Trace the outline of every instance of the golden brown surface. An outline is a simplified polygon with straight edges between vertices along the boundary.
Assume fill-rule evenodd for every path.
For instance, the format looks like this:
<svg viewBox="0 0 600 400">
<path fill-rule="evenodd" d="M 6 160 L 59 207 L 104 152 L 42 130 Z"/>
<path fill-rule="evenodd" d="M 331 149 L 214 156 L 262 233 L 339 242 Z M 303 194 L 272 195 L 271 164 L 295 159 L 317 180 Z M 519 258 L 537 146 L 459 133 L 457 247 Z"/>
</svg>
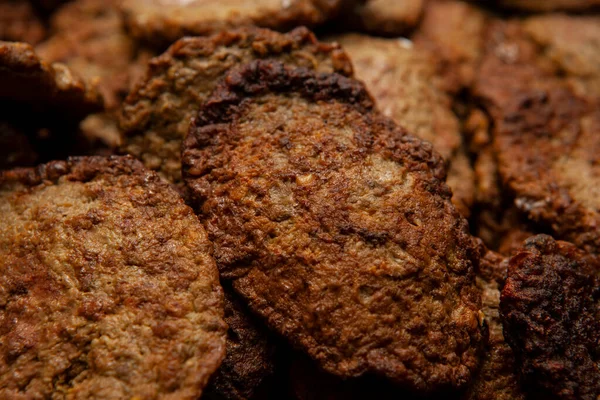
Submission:
<svg viewBox="0 0 600 400">
<path fill-rule="evenodd" d="M 74 119 L 81 118 L 91 112 L 101 109 L 102 103 L 100 95 L 87 83 L 71 72 L 69 68 L 62 64 L 56 63 L 50 64 L 40 59 L 31 46 L 23 43 L 0 42 L 0 100 L 8 100 L 22 103 L 38 111 L 50 114 L 55 112 Z"/>
<path fill-rule="evenodd" d="M 209 35 L 223 30 L 243 27 L 258 26 L 283 31 L 299 26 L 313 26 L 321 24 L 337 13 L 342 3 L 341 0 L 155 0 L 123 0 L 122 7 L 129 30 L 134 37 L 141 38 L 155 45 L 167 45 L 184 36 Z"/>
<path fill-rule="evenodd" d="M 36 44 L 45 37 L 46 31 L 43 23 L 33 8 L 28 2 L 20 0 L 2 0 L 0 3 L 0 40 L 26 42 L 32 44 Z"/>
<path fill-rule="evenodd" d="M 483 339 L 480 321 L 480 304 L 473 273 L 479 259 L 466 225 L 450 201 L 451 192 L 443 182 L 446 172 L 441 158 L 429 144 L 411 136 L 372 110 L 373 102 L 360 83 L 337 74 L 317 74 L 306 68 L 288 68 L 276 61 L 256 61 L 228 74 L 223 83 L 203 106 L 185 142 L 183 154 L 184 175 L 194 201 L 215 246 L 215 254 L 222 279 L 232 280 L 234 289 L 246 299 L 250 308 L 294 345 L 306 352 L 327 371 L 347 378 L 376 373 L 419 393 L 467 386 L 478 364 L 478 352 Z"/>
<path fill-rule="evenodd" d="M 600 205 L 598 201 L 600 182 L 600 113 L 598 103 L 588 96 L 578 95 L 568 76 L 531 41 L 518 21 L 495 22 L 490 31 L 488 49 L 480 71 L 475 89 L 486 107 L 494 122 L 494 146 L 497 156 L 500 175 L 505 186 L 516 194 L 515 205 L 532 220 L 551 229 L 557 237 L 569 240 L 580 247 L 596 253 L 600 252 Z M 571 17 L 575 24 L 579 17 Z"/>
<path fill-rule="evenodd" d="M 168 185 L 130 157 L 83 157 L 50 163 L 37 168 L 8 171 L 0 174 L 0 396 L 7 399 L 52 398 L 90 398 L 197 399 L 224 356 L 226 327 L 223 321 L 223 295 L 206 233 L 192 212 Z"/>
<path fill-rule="evenodd" d="M 441 88 L 440 78 L 436 74 L 434 57 L 427 52 L 414 49 L 411 43 L 404 39 L 384 39 L 354 34 L 347 34 L 331 38 L 341 44 L 352 60 L 356 77 L 364 82 L 367 88 L 376 101 L 379 110 L 386 116 L 391 118 L 411 134 L 430 142 L 448 163 L 448 183 L 454 194 L 453 199 L 454 204 L 464 216 L 468 217 L 474 200 L 474 173 L 463 149 L 459 121 L 452 111 L 451 99 Z"/>
<path fill-rule="evenodd" d="M 424 0 L 349 0 L 343 6 L 341 12 L 340 22 L 345 30 L 354 27 L 367 32 L 387 36 L 396 36 L 405 34 L 415 27 L 419 22 L 422 12 L 424 4 Z"/>
<path fill-rule="evenodd" d="M 130 94 L 123 107 L 120 125 L 125 134 L 122 150 L 142 160 L 145 165 L 173 183 L 181 183 L 181 165 L 180 160 L 181 142 L 186 135 L 192 118 L 222 77 L 232 67 L 258 59 L 276 59 L 292 65 L 307 67 L 323 72 L 338 72 L 349 75 L 353 72 L 346 54 L 336 46 L 319 43 L 312 33 L 302 27 L 286 34 L 260 29 L 253 29 L 224 32 L 208 38 L 186 38 L 175 43 L 167 52 L 151 61 L 145 77 Z"/>
<path fill-rule="evenodd" d="M 597 350 L 600 339 L 600 265 L 596 259 L 581 251 L 570 243 L 555 240 L 548 235 L 539 235 L 528 239 L 520 251 L 510 259 L 508 277 L 501 296 L 501 307 L 505 336 L 515 354 L 519 371 L 534 393 L 539 393 L 543 399 L 582 400 L 596 400 L 600 395 L 600 355 Z"/>
</svg>

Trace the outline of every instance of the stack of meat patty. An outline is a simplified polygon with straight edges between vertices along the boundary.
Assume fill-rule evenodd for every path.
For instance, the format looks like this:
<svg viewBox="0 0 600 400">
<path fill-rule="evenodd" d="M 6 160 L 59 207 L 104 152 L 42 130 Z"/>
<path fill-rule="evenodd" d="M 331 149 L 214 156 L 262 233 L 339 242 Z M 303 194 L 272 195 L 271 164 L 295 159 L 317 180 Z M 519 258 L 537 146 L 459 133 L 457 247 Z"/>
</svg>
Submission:
<svg viewBox="0 0 600 400">
<path fill-rule="evenodd" d="M 330 400 L 334 399 L 595 400 L 600 399 L 600 0 L 202 0 L 180 1 L 150 0 L 0 0 L 0 399 L 97 399 Z"/>
</svg>

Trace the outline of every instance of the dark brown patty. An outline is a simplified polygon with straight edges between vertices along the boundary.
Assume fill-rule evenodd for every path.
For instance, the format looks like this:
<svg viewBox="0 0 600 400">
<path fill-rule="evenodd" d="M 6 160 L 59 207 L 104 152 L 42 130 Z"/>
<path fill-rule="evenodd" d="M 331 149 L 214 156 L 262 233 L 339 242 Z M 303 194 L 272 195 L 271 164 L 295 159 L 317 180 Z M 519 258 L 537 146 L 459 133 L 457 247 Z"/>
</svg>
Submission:
<svg viewBox="0 0 600 400">
<path fill-rule="evenodd" d="M 482 63 L 475 90 L 485 105 L 494 122 L 494 146 L 497 156 L 500 175 L 504 184 L 515 196 L 515 205 L 532 220 L 561 239 L 568 240 L 590 252 L 600 253 L 600 139 L 600 102 L 594 100 L 592 94 L 579 91 L 582 78 L 566 71 L 560 63 L 556 63 L 529 37 L 520 21 L 496 22 L 490 30 L 488 51 Z M 572 23 L 576 24 L 577 18 L 573 17 Z"/>
<path fill-rule="evenodd" d="M 29 2 L 20 0 L 3 0 L 0 4 L 0 40 L 26 42 L 30 44 L 35 44 L 42 40 L 46 36 L 46 31 L 43 22 Z"/>
<path fill-rule="evenodd" d="M 373 103 L 362 84 L 337 74 L 317 73 L 305 68 L 289 68 L 278 62 L 255 61 L 229 74 L 200 111 L 185 142 L 183 154 L 184 177 L 215 247 L 217 262 L 222 278 L 233 281 L 233 287 L 270 326 L 316 360 L 326 371 L 347 378 L 374 372 L 414 391 L 424 392 L 467 385 L 478 364 L 477 355 L 482 338 L 479 295 L 475 287 L 473 268 L 478 261 L 466 224 L 452 205 L 442 160 L 429 144 L 411 136 L 372 110 Z"/>
<path fill-rule="evenodd" d="M 510 261 L 507 281 L 502 292 L 501 307 L 505 335 L 516 356 L 520 373 L 527 382 L 543 392 L 546 398 L 573 400 L 596 400 L 600 394 L 600 354 L 599 350 L 600 336 L 600 282 L 598 278 L 600 267 L 593 259 L 568 242 L 556 241 L 547 235 L 538 235 L 527 240 L 524 246 Z"/>
<path fill-rule="evenodd" d="M 0 398 L 162 398 L 197 399 L 224 356 L 226 327 L 223 321 L 223 295 L 205 231 L 193 213 L 167 184 L 130 157 L 83 157 L 41 165 L 35 169 L 20 169 L 0 173 Z"/>
<path fill-rule="evenodd" d="M 187 134 L 191 120 L 222 77 L 232 67 L 258 59 L 276 59 L 295 66 L 302 66 L 324 72 L 338 72 L 348 75 L 352 74 L 352 67 L 346 55 L 338 46 L 322 44 L 305 28 L 298 28 L 287 34 L 283 34 L 261 29 L 251 29 L 225 32 L 206 38 L 185 38 L 172 45 L 167 52 L 151 61 L 145 78 L 131 93 L 124 104 L 120 124 L 125 136 L 122 150 L 142 160 L 146 167 L 158 171 L 160 175 L 175 183 L 181 183 L 181 164 L 180 159 L 181 143 Z"/>
<path fill-rule="evenodd" d="M 369 33 L 387 36 L 396 36 L 403 35 L 412 30 L 419 22 L 422 12 L 424 4 L 424 0 L 405 0 L 401 1 L 393 0 L 347 0 L 341 10 L 340 22 L 344 30 L 356 28 Z"/>
<path fill-rule="evenodd" d="M 184 36 L 210 35 L 223 30 L 243 27 L 258 26 L 283 31 L 299 26 L 313 26 L 321 24 L 337 13 L 342 4 L 341 0 L 201 0 L 178 2 L 166 2 L 159 0 L 124 0 L 122 6 L 130 33 L 137 38 L 141 38 L 154 45 L 168 44 Z"/>
</svg>

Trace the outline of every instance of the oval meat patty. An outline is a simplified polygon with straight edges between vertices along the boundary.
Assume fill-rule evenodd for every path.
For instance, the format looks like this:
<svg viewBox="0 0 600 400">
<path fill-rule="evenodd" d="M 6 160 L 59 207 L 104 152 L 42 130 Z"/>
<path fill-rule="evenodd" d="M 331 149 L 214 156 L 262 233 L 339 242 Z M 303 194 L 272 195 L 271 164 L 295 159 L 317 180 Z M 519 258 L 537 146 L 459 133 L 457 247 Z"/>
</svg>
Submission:
<svg viewBox="0 0 600 400">
<path fill-rule="evenodd" d="M 257 26 L 279 30 L 287 30 L 299 26 L 314 26 L 324 22 L 339 10 L 343 0 L 198 0 L 176 1 L 152 0 L 123 0 L 122 6 L 127 26 L 134 37 L 141 38 L 154 45 L 170 43 L 186 35 L 194 36 L 211 34 L 228 29 L 243 27 Z"/>
<path fill-rule="evenodd" d="M 337 74 L 317 74 L 305 68 L 292 69 L 279 62 L 255 61 L 229 74 L 200 111 L 185 142 L 183 154 L 184 175 L 194 201 L 214 244 L 221 277 L 233 281 L 233 288 L 245 298 L 250 308 L 281 334 L 320 363 L 326 371 L 348 378 L 373 372 L 413 390 L 422 392 L 467 385 L 478 362 L 477 353 L 482 342 L 479 295 L 475 287 L 473 267 L 479 261 L 466 224 L 452 205 L 442 160 L 429 144 L 412 137 L 372 110 L 373 102 L 361 83 Z"/>
<path fill-rule="evenodd" d="M 548 235 L 539 235 L 528 239 L 523 247 L 509 262 L 508 278 L 503 290 L 500 303 L 503 320 L 505 338 L 515 353 L 521 374 L 527 382 L 542 390 L 545 398 L 569 400 L 596 400 L 600 395 L 600 267 L 596 260 L 569 243 L 555 240 Z"/>
<path fill-rule="evenodd" d="M 143 81 L 131 92 L 123 107 L 120 125 L 125 135 L 122 150 L 142 160 L 145 165 L 173 183 L 181 183 L 181 143 L 187 134 L 191 120 L 200 106 L 212 92 L 218 82 L 229 69 L 256 59 L 276 59 L 290 65 L 306 67 L 325 72 L 338 72 L 350 76 L 352 68 L 347 56 L 338 46 L 319 43 L 311 32 L 304 28 L 298 28 L 287 34 L 254 28 L 250 29 L 224 32 L 207 38 L 186 38 L 177 42 L 162 55 L 152 60 Z"/>
<path fill-rule="evenodd" d="M 203 228 L 193 213 L 167 184 L 130 157 L 83 157 L 43 165 L 37 168 L 8 171 L 0 174 L 0 398 L 90 398 L 197 399 L 224 356 L 226 328 L 223 318 L 223 296 L 210 244 Z"/>
</svg>

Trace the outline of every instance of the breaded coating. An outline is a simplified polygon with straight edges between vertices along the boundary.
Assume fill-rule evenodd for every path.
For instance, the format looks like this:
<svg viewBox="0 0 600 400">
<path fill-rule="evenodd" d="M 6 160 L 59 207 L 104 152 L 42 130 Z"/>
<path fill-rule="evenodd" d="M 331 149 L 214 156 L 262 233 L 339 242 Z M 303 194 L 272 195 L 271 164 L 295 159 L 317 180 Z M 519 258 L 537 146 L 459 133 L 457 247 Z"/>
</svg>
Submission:
<svg viewBox="0 0 600 400">
<path fill-rule="evenodd" d="M 226 356 L 218 371 L 213 377 L 203 397 L 214 400 L 238 400 L 253 399 L 259 388 L 273 373 L 275 369 L 275 347 L 270 334 L 267 330 L 246 308 L 233 292 L 232 288 L 224 286 L 225 298 L 225 321 L 229 327 L 227 335 L 226 350 Z"/>
<path fill-rule="evenodd" d="M 362 84 L 338 74 L 318 73 L 306 68 L 290 68 L 279 62 L 258 60 L 229 73 L 201 109 L 185 141 L 182 155 L 184 176 L 199 215 L 215 245 L 215 255 L 222 279 L 232 280 L 234 289 L 245 298 L 251 310 L 264 318 L 268 325 L 318 362 L 328 372 L 346 378 L 375 373 L 415 392 L 430 392 L 446 388 L 461 388 L 468 384 L 478 364 L 478 353 L 483 339 L 479 295 L 475 287 L 473 271 L 479 259 L 465 221 L 450 202 L 451 192 L 444 183 L 446 173 L 442 159 L 431 145 L 405 133 L 390 120 L 373 111 L 373 102 Z"/>
<path fill-rule="evenodd" d="M 342 4 L 342 0 L 188 0 L 184 1 L 144 0 L 122 0 L 122 7 L 130 33 L 138 39 L 144 39 L 155 46 L 167 45 L 184 36 L 210 35 L 224 30 L 244 27 L 257 26 L 282 31 L 288 30 L 298 26 L 315 26 L 323 23 L 336 14 Z"/>
<path fill-rule="evenodd" d="M 514 356 L 511 349 L 504 338 L 499 306 L 500 302 L 500 291 L 505 280 L 508 260 L 498 254 L 488 250 L 481 261 L 477 276 L 477 285 L 482 293 L 483 312 L 488 326 L 489 334 L 486 352 L 475 380 L 474 384 L 470 387 L 465 399 L 472 400 L 524 400 L 526 396 L 519 383 Z"/>
<path fill-rule="evenodd" d="M 436 71 L 434 58 L 427 51 L 418 51 L 405 39 L 384 39 L 354 34 L 345 34 L 331 39 L 339 43 L 351 58 L 357 78 L 363 81 L 375 99 L 378 107 L 383 114 L 391 118 L 410 133 L 433 144 L 435 149 L 444 157 L 448 164 L 448 183 L 454 193 L 453 202 L 462 214 L 468 217 L 474 200 L 474 174 L 469 161 L 461 145 L 462 141 L 459 122 L 453 112 L 450 98 L 442 89 Z"/>
<path fill-rule="evenodd" d="M 504 7 L 514 9 L 537 12 L 544 12 L 561 10 L 568 11 L 580 11 L 589 9 L 595 7 L 600 7 L 600 0 L 496 0 L 492 2 Z"/>
<path fill-rule="evenodd" d="M 161 176 L 174 183 L 181 183 L 181 164 L 180 159 L 181 143 L 187 134 L 191 120 L 222 77 L 232 67 L 258 59 L 277 59 L 291 65 L 312 68 L 321 72 L 335 72 L 352 75 L 352 68 L 347 56 L 338 46 L 319 43 L 307 29 L 299 28 L 287 34 L 283 34 L 261 29 L 252 29 L 224 32 L 208 38 L 185 38 L 174 44 L 167 52 L 151 61 L 144 79 L 128 97 L 123 107 L 120 125 L 125 134 L 122 150 L 139 158 L 148 168 L 158 171 Z"/>
<path fill-rule="evenodd" d="M 447 90 L 453 93 L 457 93 L 462 89 L 469 87 L 475 78 L 477 68 L 484 51 L 485 32 L 488 18 L 484 10 L 462 1 L 454 0 L 429 0 L 426 4 L 422 20 L 418 28 L 411 37 L 417 50 L 428 49 L 438 60 L 439 73 L 444 76 Z"/>
<path fill-rule="evenodd" d="M 600 266 L 596 260 L 569 243 L 555 240 L 548 235 L 538 235 L 527 240 L 524 246 L 510 261 L 507 280 L 501 295 L 501 308 L 505 335 L 517 358 L 517 365 L 523 377 L 543 398 L 567 400 L 596 400 L 600 395 L 600 354 L 597 349 L 600 339 Z"/>
<path fill-rule="evenodd" d="M 350 27 L 354 27 L 366 32 L 387 36 L 396 36 L 405 34 L 413 29 L 419 22 L 422 12 L 425 0 L 349 0 L 344 5 L 341 12 L 340 22 L 346 30 Z"/>
<path fill-rule="evenodd" d="M 42 21 L 29 2 L 18 0 L 0 0 L 0 40 L 23 42 L 31 44 L 36 44 L 45 37 L 46 31 Z"/>
<path fill-rule="evenodd" d="M 562 72 L 543 54 L 539 54 L 539 48 L 526 36 L 519 21 L 496 22 L 491 28 L 489 48 L 482 65 L 475 89 L 494 121 L 494 147 L 497 154 L 500 175 L 505 186 L 516 194 L 515 205 L 532 220 L 551 229 L 558 238 L 569 240 L 578 246 L 594 253 L 600 253 L 600 138 L 600 110 L 598 103 L 585 96 L 578 96 Z"/>
<path fill-rule="evenodd" d="M 46 164 L 33 169 L 19 169 L 0 173 L 0 399 L 50 398 L 107 399 L 197 399 L 225 355 L 226 326 L 223 320 L 223 296 L 210 244 L 205 231 L 191 210 L 168 184 L 131 157 L 82 157 Z"/>
<path fill-rule="evenodd" d="M 96 90 L 83 80 L 71 72 L 69 68 L 59 63 L 50 64 L 40 59 L 31 46 L 25 43 L 0 42 L 0 101 L 7 100 L 11 103 L 22 103 L 35 111 L 50 115 L 60 114 L 66 118 L 79 119 L 90 113 L 102 108 L 102 99 Z"/>
</svg>

